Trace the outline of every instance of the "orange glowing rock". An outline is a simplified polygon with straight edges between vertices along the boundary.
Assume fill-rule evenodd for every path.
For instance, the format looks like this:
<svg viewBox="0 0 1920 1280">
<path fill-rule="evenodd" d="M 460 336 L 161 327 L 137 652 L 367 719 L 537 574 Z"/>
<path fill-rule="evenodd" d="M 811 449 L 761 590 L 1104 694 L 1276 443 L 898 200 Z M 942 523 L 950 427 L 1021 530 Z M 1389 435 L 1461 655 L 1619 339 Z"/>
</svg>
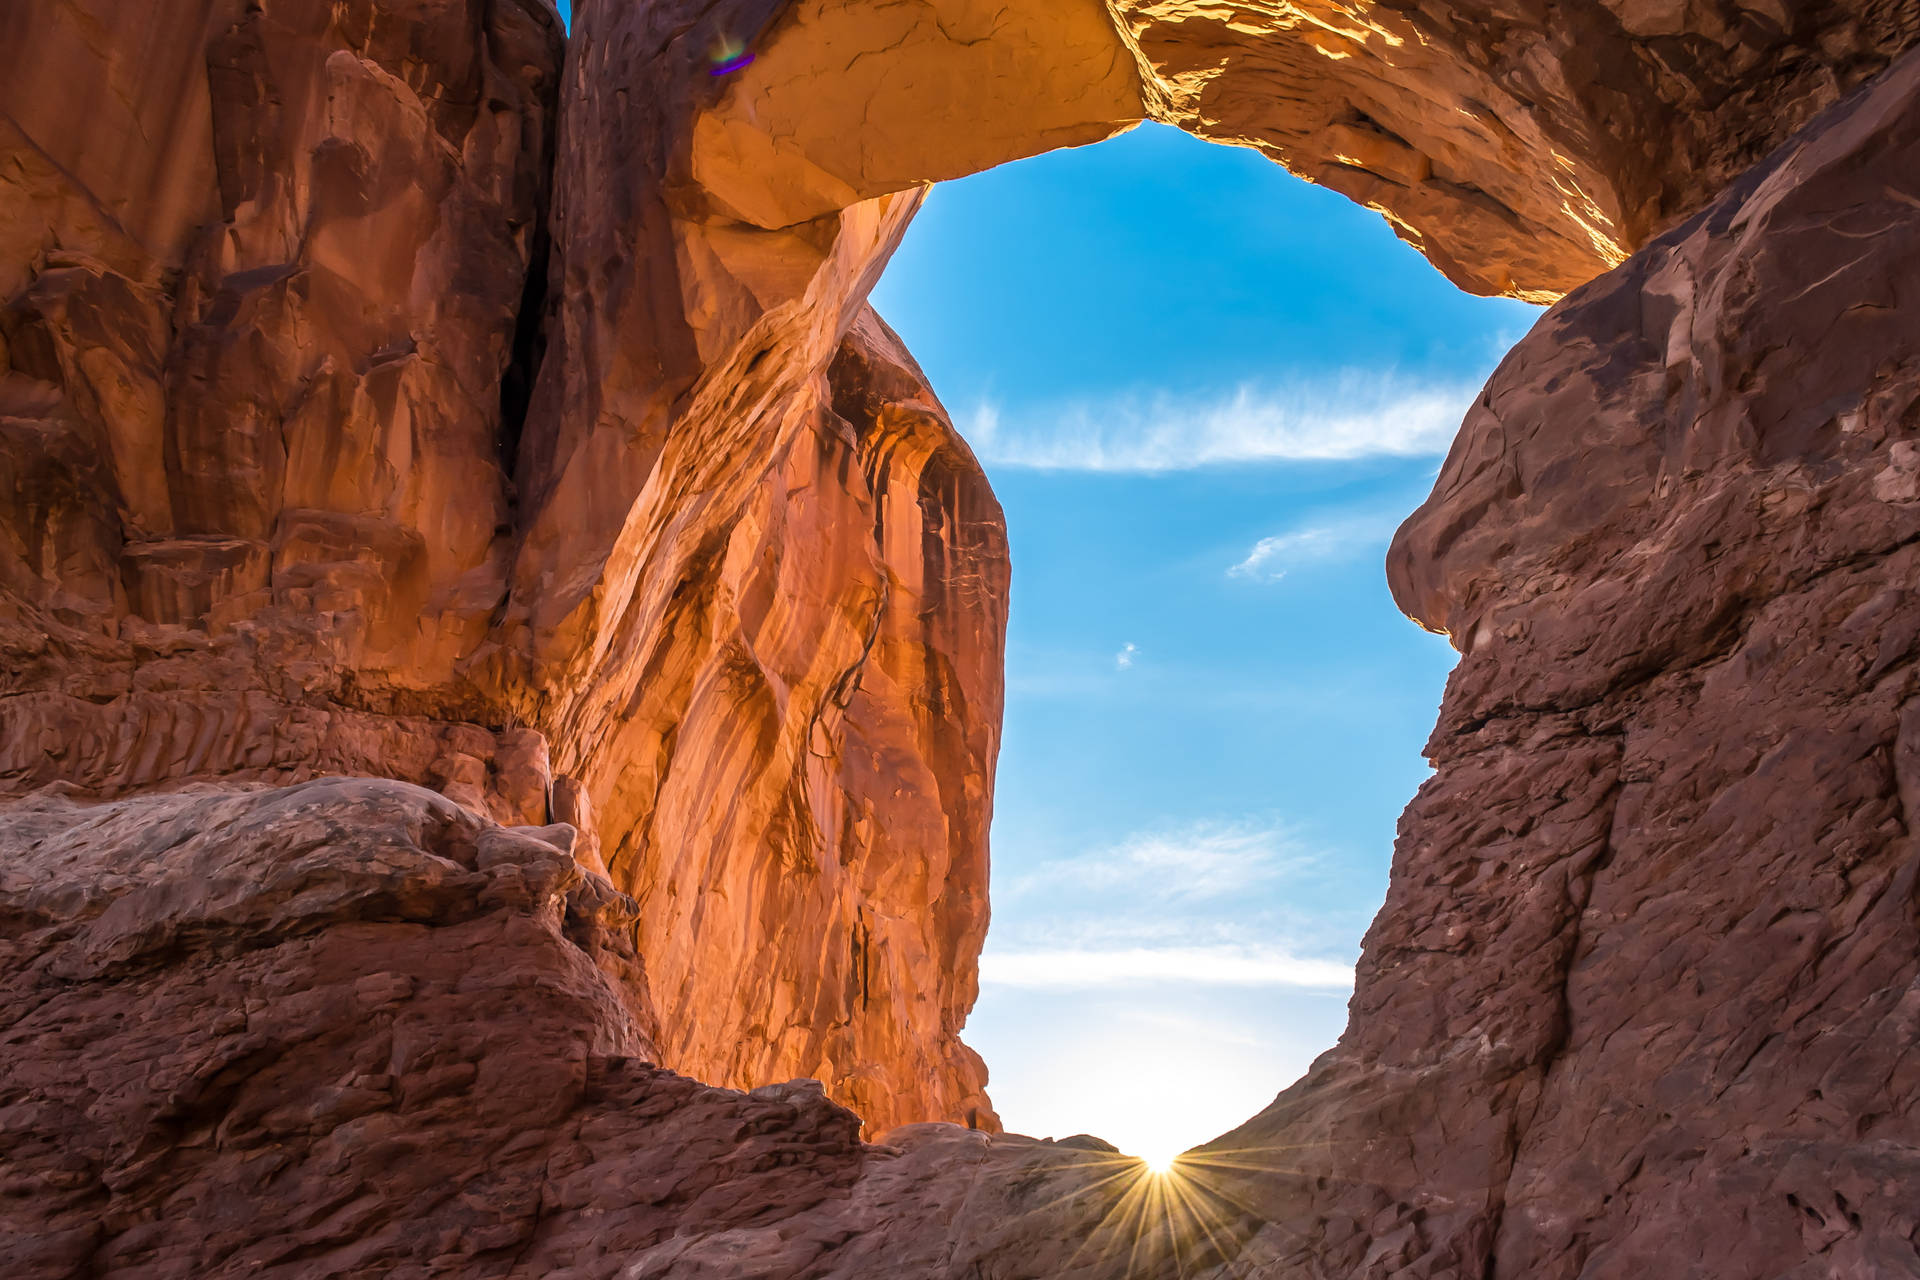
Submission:
<svg viewBox="0 0 1920 1280">
<path fill-rule="evenodd" d="M 0 26 L 0 915 L 8 1023 L 0 1269 L 11 1275 L 930 1276 L 1645 1275 L 1649 1259 L 1706 1258 L 1725 1275 L 1864 1273 L 1911 1262 L 1912 858 L 1916 523 L 1914 219 L 1920 86 L 1913 4 L 1720 10 L 1663 3 L 1232 6 L 1176 0 L 583 2 L 570 44 L 546 0 L 404 5 L 382 0 L 20 0 Z M 1548 299 L 1627 259 L 1549 313 L 1497 375 L 1389 566 L 1398 600 L 1464 649 L 1358 977 L 1347 1038 L 1261 1116 L 1158 1177 L 1094 1140 L 997 1137 L 982 1064 L 961 1041 L 983 938 L 1008 565 L 999 507 L 919 370 L 864 301 L 930 182 L 1147 119 L 1252 146 L 1373 207 L 1463 286 Z"/>
</svg>

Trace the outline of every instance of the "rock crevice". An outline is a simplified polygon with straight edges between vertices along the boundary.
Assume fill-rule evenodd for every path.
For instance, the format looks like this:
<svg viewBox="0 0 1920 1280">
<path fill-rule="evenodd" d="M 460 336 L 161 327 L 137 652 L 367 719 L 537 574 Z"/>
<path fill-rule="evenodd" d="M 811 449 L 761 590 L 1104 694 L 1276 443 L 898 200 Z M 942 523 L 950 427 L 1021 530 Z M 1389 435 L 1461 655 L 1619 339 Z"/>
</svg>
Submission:
<svg viewBox="0 0 1920 1280">
<path fill-rule="evenodd" d="M 0 213 L 0 970 L 10 991 L 0 1101 L 8 1274 L 974 1277 L 1778 1277 L 1917 1273 L 1914 883 L 1920 393 L 1912 284 L 1920 275 L 1920 72 L 1910 5 L 1290 8 L 1101 0 L 1032 4 L 585 0 L 569 43 L 547 1 L 29 0 L 1 15 Z M 1396 600 L 1463 650 L 1427 751 L 1437 770 L 1402 818 L 1386 905 L 1366 938 L 1346 1036 L 1273 1105 L 1157 1182 L 1095 1141 L 1002 1137 L 963 1030 L 983 935 L 1008 573 L 1004 520 L 983 473 L 867 294 L 931 182 L 1148 118 L 1258 149 L 1368 204 L 1468 288 L 1561 299 L 1502 364 L 1388 559 Z"/>
</svg>

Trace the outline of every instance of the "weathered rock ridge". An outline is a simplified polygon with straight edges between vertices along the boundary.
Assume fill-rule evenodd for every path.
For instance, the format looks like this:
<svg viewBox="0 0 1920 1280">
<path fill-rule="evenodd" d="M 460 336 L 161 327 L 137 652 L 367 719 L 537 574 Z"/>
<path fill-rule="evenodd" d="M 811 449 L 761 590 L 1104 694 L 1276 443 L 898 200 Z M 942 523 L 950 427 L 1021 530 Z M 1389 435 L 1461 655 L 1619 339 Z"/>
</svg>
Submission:
<svg viewBox="0 0 1920 1280">
<path fill-rule="evenodd" d="M 705 348 L 681 347 L 683 305 L 671 283 L 583 280 L 587 237 L 646 235 L 648 167 L 585 117 L 596 97 L 580 89 L 554 193 L 563 34 L 548 0 L 123 4 L 109 0 L 34 0 L 0 14 L 0 343 L 0 451 L 9 501 L 0 524 L 0 796 L 61 782 L 103 798 L 198 778 L 282 782 L 344 772 L 418 782 L 506 823 L 575 823 L 585 856 L 637 897 L 661 1060 L 725 1085 L 814 1076 L 878 1127 L 935 1116 L 994 1127 L 979 1060 L 959 1042 L 986 922 L 986 839 L 998 729 L 1007 560 L 998 504 L 912 362 L 861 299 L 918 196 L 895 197 L 821 272 L 818 287 L 755 330 L 780 358 L 759 365 L 743 347 L 752 310 L 703 258 L 686 269 L 688 299 L 715 300 Z M 568 313 L 541 325 L 553 234 L 567 238 L 562 298 L 661 328 L 660 344 L 615 325 L 576 338 Z M 674 250 L 595 248 L 596 268 L 666 269 Z M 785 242 L 761 260 L 789 286 L 809 270 Z M 634 172 L 636 209 L 606 197 L 605 172 Z"/>
<path fill-rule="evenodd" d="M 1915 1157 L 1915 547 L 1920 545 L 1920 64 L 1911 7 L 1503 9 L 733 0 L 582 4 L 570 42 L 544 0 L 31 0 L 0 15 L 0 829 L 0 1187 L 8 1275 L 1083 1277 L 1920 1276 Z M 1151 118 L 1252 145 L 1380 209 L 1453 278 L 1480 289 L 1568 295 L 1501 366 L 1388 565 L 1402 607 L 1462 647 L 1340 1045 L 1269 1109 L 1159 1181 L 1094 1142 L 997 1137 L 982 1065 L 960 1041 L 982 937 L 1008 565 L 998 505 L 912 360 L 864 301 L 928 182 Z M 757 59 L 736 77 L 709 76 L 715 57 L 745 46 Z"/>
<path fill-rule="evenodd" d="M 757 57 L 700 115 L 691 138 L 688 203 L 753 227 L 791 227 L 867 199 L 1060 146 L 1094 141 L 1148 118 L 1258 151 L 1376 210 L 1463 288 L 1548 301 L 1620 261 L 1659 231 L 1694 211 L 1814 115 L 1920 39 L 1920 8 L 1909 3 L 1754 5 L 1677 0 L 1613 0 L 1581 5 L 1355 0 L 1217 2 L 1213 0 L 926 0 L 884 5 L 841 0 L 709 5 L 686 34 L 691 44 L 755 50 Z M 593 37 L 619 9 L 583 2 L 581 28 Z"/>
</svg>

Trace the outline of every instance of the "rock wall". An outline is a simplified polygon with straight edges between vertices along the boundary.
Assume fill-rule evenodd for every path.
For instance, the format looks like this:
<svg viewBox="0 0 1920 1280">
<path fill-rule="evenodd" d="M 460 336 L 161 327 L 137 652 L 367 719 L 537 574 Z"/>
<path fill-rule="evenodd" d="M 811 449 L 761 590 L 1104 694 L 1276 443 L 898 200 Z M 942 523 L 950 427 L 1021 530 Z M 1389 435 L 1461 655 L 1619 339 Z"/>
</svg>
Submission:
<svg viewBox="0 0 1920 1280">
<path fill-rule="evenodd" d="M 1919 83 L 1910 9 L 1233 12 L 1193 5 L 582 4 L 568 45 L 544 1 L 34 0 L 0 14 L 0 499 L 0 982 L 7 983 L 0 1158 L 9 1275 L 1120 1276 L 1806 1276 L 1920 1274 L 1913 1211 L 1915 910 L 1912 549 L 1920 544 Z M 1157 1181 L 1095 1140 L 995 1138 L 980 1062 L 959 1042 L 981 940 L 1006 588 L 1005 532 L 990 490 L 909 357 L 863 301 L 930 179 L 1121 128 L 1147 115 L 1256 145 L 1385 210 L 1439 265 L 1473 287 L 1551 293 L 1638 251 L 1558 304 L 1501 367 L 1389 563 L 1397 598 L 1464 650 L 1429 751 L 1439 770 L 1408 812 L 1342 1043 L 1264 1113 Z M 1893 64 L 1758 167 L 1741 170 L 1848 87 Z M 737 78 L 707 72 L 740 47 L 759 55 Z"/>
<path fill-rule="evenodd" d="M 501 601 L 512 522 L 511 484 L 501 460 L 502 386 L 512 362 L 524 280 L 539 243 L 562 33 L 542 5 L 121 4 L 98 0 L 35 0 L 0 17 L 5 63 L 1 98 L 0 451 L 6 476 L 0 534 L 0 643 L 9 658 L 0 692 L 0 786 L 12 794 L 55 779 L 106 794 L 196 775 L 286 777 L 340 768 L 445 784 L 509 817 L 545 806 L 538 754 L 462 675 Z"/>
<path fill-rule="evenodd" d="M 1693 0 L 1615 0 L 1583 5 L 1354 0 L 1229 4 L 1206 0 L 926 0 L 887 6 L 856 0 L 801 0 L 789 5 L 708 5 L 694 25 L 706 49 L 750 48 L 757 56 L 703 112 L 692 132 L 690 170 L 705 205 L 747 225 L 784 228 L 867 199 L 1056 147 L 1099 140 L 1142 119 L 1158 119 L 1223 142 L 1255 148 L 1300 174 L 1382 212 L 1396 229 L 1464 289 L 1548 301 L 1621 261 L 1653 235 L 1697 209 L 1810 118 L 1920 39 L 1920 8 L 1910 3 L 1749 5 Z"/>
<path fill-rule="evenodd" d="M 59 783 L 104 798 L 195 779 L 284 782 L 343 772 L 421 783 L 503 822 L 576 824 L 582 858 L 638 898 L 636 932 L 653 965 L 648 1032 L 665 1062 L 726 1085 L 815 1076 L 878 1127 L 936 1116 L 995 1128 L 980 1062 L 960 1041 L 986 922 L 986 839 L 998 732 L 1007 564 L 998 504 L 910 358 L 862 302 L 918 193 L 847 213 L 845 249 L 820 233 L 754 243 L 668 216 L 661 187 L 675 104 L 645 96 L 633 110 L 659 146 L 644 164 L 612 128 L 633 99 L 585 86 L 644 76 L 652 45 L 616 69 L 579 57 L 561 134 L 562 29 L 548 0 L 391 3 L 31 0 L 0 19 L 0 650 L 0 797 Z"/>
</svg>

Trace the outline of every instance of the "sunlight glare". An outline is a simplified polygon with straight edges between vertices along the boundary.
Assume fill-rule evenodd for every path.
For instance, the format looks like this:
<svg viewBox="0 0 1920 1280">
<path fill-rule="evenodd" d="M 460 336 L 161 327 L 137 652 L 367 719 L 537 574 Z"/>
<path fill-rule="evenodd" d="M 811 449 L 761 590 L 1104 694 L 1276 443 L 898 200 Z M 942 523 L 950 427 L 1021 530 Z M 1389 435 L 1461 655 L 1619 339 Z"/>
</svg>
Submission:
<svg viewBox="0 0 1920 1280">
<path fill-rule="evenodd" d="M 1136 1157 L 1144 1163 L 1151 1174 L 1157 1177 L 1164 1176 L 1172 1172 L 1180 1152 L 1167 1149 L 1157 1149 L 1141 1153 Z"/>
</svg>

